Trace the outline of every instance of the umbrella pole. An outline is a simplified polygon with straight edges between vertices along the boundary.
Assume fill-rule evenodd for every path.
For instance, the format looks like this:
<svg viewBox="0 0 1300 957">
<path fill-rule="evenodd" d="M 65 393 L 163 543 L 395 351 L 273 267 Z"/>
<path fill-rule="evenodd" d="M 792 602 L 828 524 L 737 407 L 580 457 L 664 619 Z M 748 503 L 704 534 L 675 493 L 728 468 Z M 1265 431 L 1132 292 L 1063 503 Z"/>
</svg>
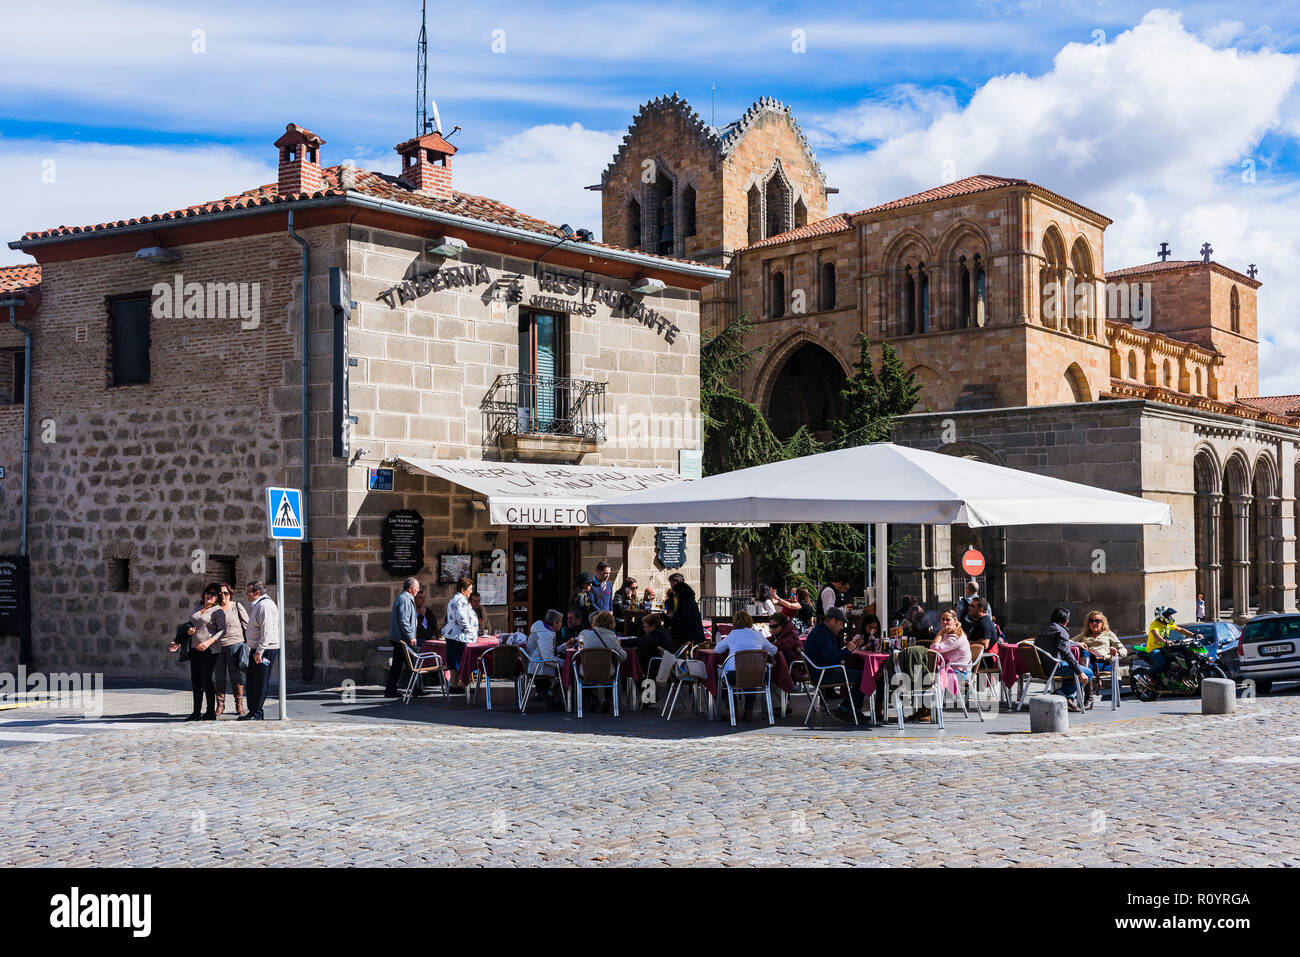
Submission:
<svg viewBox="0 0 1300 957">
<path fill-rule="evenodd" d="M 887 523 L 876 523 L 874 536 L 876 560 L 875 564 L 876 604 L 876 613 L 881 622 L 882 636 L 888 635 L 889 620 L 888 589 Z"/>
</svg>

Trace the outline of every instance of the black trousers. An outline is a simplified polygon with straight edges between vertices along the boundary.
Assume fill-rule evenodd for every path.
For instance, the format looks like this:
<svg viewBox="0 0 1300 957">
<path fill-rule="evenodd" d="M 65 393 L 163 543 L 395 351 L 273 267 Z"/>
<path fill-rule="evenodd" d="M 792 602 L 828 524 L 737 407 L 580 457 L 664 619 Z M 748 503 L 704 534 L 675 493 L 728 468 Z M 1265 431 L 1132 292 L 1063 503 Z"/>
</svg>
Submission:
<svg viewBox="0 0 1300 957">
<path fill-rule="evenodd" d="M 271 670 L 280 654 L 280 649 L 262 650 L 262 664 L 258 665 L 250 659 L 247 690 L 247 716 L 259 720 L 263 718 L 263 710 L 269 687 Z"/>
<path fill-rule="evenodd" d="M 194 714 L 206 713 L 211 714 L 215 712 L 215 694 L 214 671 L 219 655 L 211 651 L 199 652 L 191 649 L 190 656 L 191 676 Z M 206 699 L 206 712 L 202 710 Z"/>
<path fill-rule="evenodd" d="M 404 648 L 406 643 L 391 641 L 392 658 L 385 688 L 385 694 L 396 694 L 399 684 L 407 671 L 406 658 Z"/>
</svg>

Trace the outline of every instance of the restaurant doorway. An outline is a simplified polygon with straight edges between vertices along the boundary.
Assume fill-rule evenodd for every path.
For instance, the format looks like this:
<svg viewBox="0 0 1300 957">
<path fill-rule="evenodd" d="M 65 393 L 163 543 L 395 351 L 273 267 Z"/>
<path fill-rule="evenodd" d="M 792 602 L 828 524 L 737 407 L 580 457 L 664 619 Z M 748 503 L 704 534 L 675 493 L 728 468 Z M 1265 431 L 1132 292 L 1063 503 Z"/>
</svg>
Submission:
<svg viewBox="0 0 1300 957">
<path fill-rule="evenodd" d="M 573 529 L 556 530 L 512 529 L 510 540 L 511 567 L 510 572 L 510 620 L 512 630 L 527 633 L 533 622 L 538 620 L 551 608 L 564 612 L 567 608 L 577 569 L 578 537 Z"/>
</svg>

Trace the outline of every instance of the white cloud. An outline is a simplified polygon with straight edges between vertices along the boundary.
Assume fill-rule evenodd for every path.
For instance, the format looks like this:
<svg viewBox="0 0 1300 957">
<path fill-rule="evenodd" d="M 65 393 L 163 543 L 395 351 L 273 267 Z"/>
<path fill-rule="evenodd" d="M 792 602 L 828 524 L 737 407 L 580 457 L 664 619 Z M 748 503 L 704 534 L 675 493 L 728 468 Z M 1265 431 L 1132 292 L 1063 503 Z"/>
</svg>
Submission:
<svg viewBox="0 0 1300 957">
<path fill-rule="evenodd" d="M 231 195 L 276 180 L 275 166 L 252 161 L 228 147 L 133 147 L 82 142 L 26 140 L 2 140 L 0 146 L 0 181 L 6 184 L 6 201 L 0 205 L 0 263 L 8 264 L 31 261 L 24 253 L 8 249 L 7 243 L 29 232 L 65 225 L 88 225 L 157 213 Z"/>
<path fill-rule="evenodd" d="M 939 184 L 948 162 L 960 177 L 982 172 L 1030 179 L 1114 218 L 1106 234 L 1105 262 L 1108 269 L 1153 260 L 1160 241 L 1170 241 L 1177 258 L 1197 258 L 1201 242 L 1210 241 L 1217 261 L 1244 271 L 1252 261 L 1260 268 L 1261 363 L 1261 391 L 1298 391 L 1291 371 L 1300 363 L 1300 333 L 1289 332 L 1286 319 L 1300 310 L 1300 275 L 1291 267 L 1300 251 L 1293 211 L 1300 207 L 1300 180 L 1275 177 L 1259 143 L 1266 133 L 1284 131 L 1300 134 L 1300 55 L 1216 48 L 1185 30 L 1178 14 L 1157 10 L 1105 45 L 1069 44 L 1056 56 L 1051 70 L 1039 76 L 1010 74 L 989 79 L 962 109 L 942 113 L 923 128 L 898 134 L 869 152 L 821 156 L 832 185 L 842 190 L 834 211 L 859 209 Z M 855 109 L 826 121 L 828 138 L 856 121 Z M 1243 182 L 1241 163 L 1248 158 L 1255 164 L 1255 182 Z"/>
<path fill-rule="evenodd" d="M 879 142 L 930 126 L 938 116 L 957 111 L 957 102 L 951 91 L 937 87 L 925 88 L 912 84 L 902 84 L 860 102 L 854 107 L 825 116 L 811 115 L 806 125 L 810 141 L 815 148 L 822 148 Z"/>
</svg>

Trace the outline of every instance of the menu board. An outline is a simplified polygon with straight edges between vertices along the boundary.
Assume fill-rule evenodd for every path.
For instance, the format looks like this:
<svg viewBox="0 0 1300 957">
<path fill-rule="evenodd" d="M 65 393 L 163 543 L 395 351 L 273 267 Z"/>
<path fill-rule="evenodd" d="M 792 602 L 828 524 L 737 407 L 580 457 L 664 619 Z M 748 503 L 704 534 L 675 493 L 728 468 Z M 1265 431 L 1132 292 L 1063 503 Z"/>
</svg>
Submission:
<svg viewBox="0 0 1300 957">
<path fill-rule="evenodd" d="M 658 527 L 656 531 L 656 557 L 665 568 L 680 568 L 685 564 L 687 539 L 685 527 Z"/>
<path fill-rule="evenodd" d="M 424 565 L 424 538 L 423 519 L 417 511 L 405 509 L 390 511 L 386 517 L 381 536 L 381 558 L 384 569 L 394 575 L 416 575 Z"/>
<path fill-rule="evenodd" d="M 494 606 L 506 604 L 506 574 L 487 573 L 479 573 L 477 577 L 477 589 L 480 594 L 481 604 L 487 606 Z"/>
<path fill-rule="evenodd" d="M 0 560 L 0 634 L 11 635 L 19 635 L 23 613 L 27 603 L 26 595 L 24 567 L 26 559 L 18 556 L 2 556 Z"/>
<path fill-rule="evenodd" d="M 527 601 L 529 593 L 529 544 L 526 540 L 514 543 L 511 566 L 512 586 L 512 594 L 515 601 L 520 602 Z"/>
</svg>

